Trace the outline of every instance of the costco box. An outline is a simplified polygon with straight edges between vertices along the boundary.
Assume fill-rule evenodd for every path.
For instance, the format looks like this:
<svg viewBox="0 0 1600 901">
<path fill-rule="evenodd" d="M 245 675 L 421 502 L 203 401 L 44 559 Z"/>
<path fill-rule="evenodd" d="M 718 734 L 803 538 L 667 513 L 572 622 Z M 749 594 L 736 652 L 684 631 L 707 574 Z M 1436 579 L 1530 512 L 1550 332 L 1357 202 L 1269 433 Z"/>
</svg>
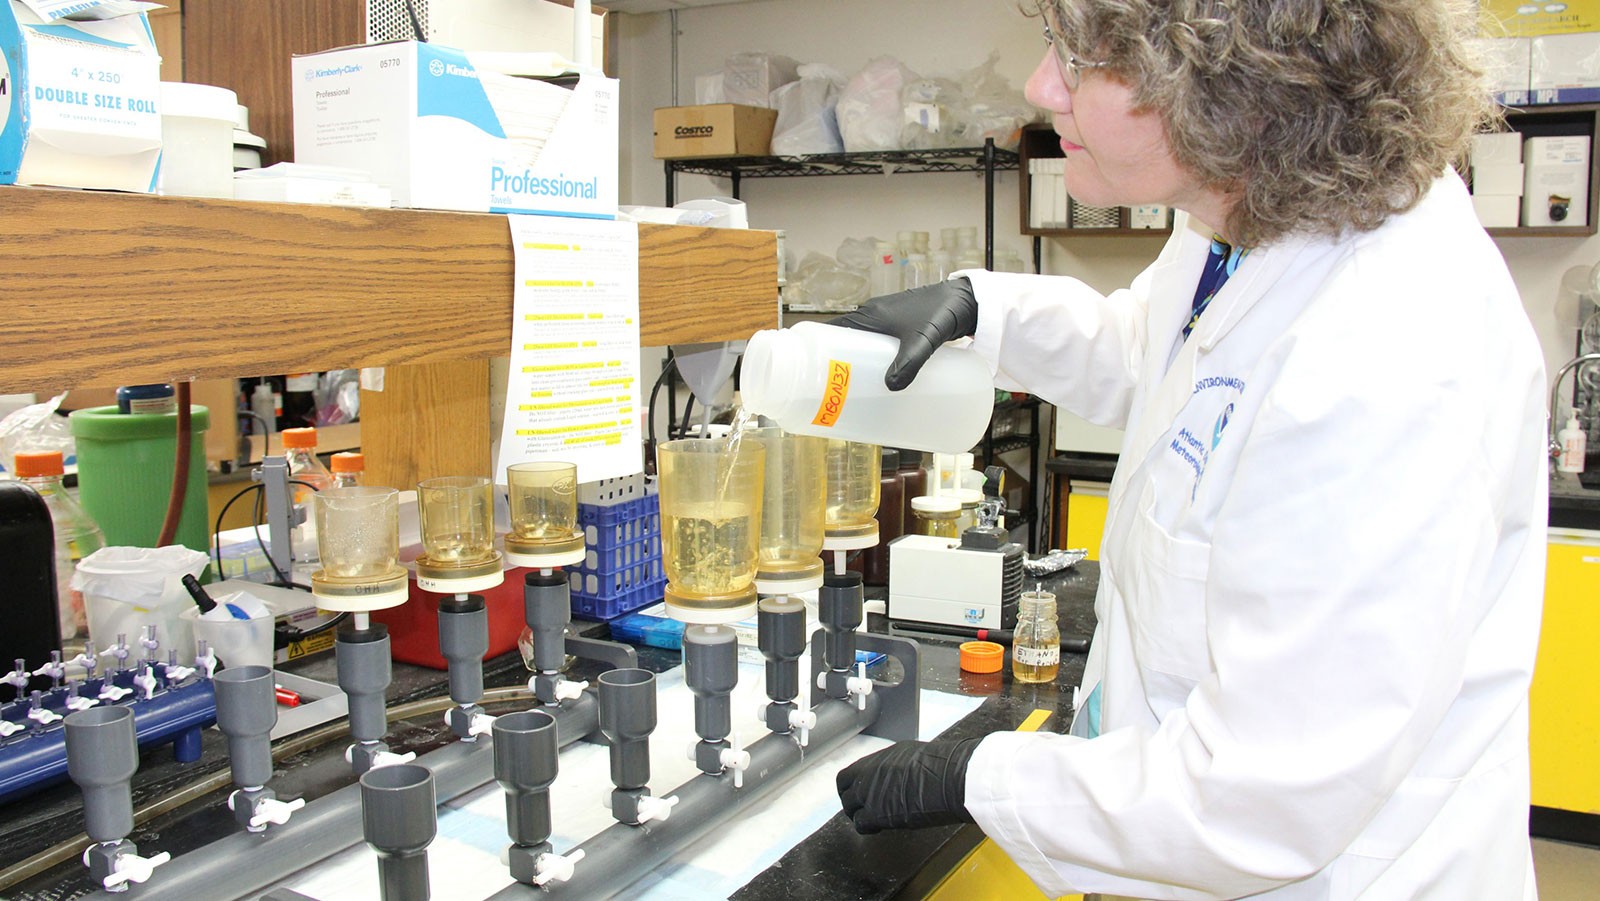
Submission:
<svg viewBox="0 0 1600 901">
<path fill-rule="evenodd" d="M 0 6 L 0 184 L 45 185 L 144 192 L 153 191 L 161 153 L 161 127 L 159 105 L 160 61 L 145 14 L 140 13 L 93 21 L 54 20 L 47 23 L 24 4 L 14 1 Z"/>
<path fill-rule="evenodd" d="M 654 112 L 654 154 L 656 159 L 686 159 L 768 155 L 778 110 L 732 104 L 658 108 Z"/>
<path fill-rule="evenodd" d="M 614 218 L 618 185 L 618 81 L 587 73 L 570 89 L 474 64 L 470 53 L 411 40 L 339 48 L 292 59 L 295 162 L 360 169 L 391 190 L 397 207 Z"/>
</svg>

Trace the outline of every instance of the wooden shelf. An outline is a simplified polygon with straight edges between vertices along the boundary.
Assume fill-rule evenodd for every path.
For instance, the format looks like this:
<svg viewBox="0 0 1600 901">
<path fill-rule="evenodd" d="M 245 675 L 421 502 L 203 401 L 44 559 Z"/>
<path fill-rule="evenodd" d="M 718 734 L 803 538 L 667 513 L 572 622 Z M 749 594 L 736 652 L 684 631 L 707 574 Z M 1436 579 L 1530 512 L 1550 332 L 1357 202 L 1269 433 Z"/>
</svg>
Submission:
<svg viewBox="0 0 1600 901">
<path fill-rule="evenodd" d="M 1044 237 L 1157 237 L 1165 238 L 1171 236 L 1172 228 L 1150 229 L 1118 227 L 1114 228 L 1049 228 L 1029 229 L 1023 232 L 1028 235 Z"/>
<path fill-rule="evenodd" d="M 2 283 L 11 301 L 1 321 L 0 393 L 365 367 L 387 367 L 385 392 L 362 391 L 362 435 L 370 484 L 404 487 L 437 475 L 489 474 L 489 359 L 510 353 L 514 264 L 507 218 L 497 215 L 187 199 L 49 189 L 0 187 L 0 256 L 6 260 Z M 639 224 L 640 341 L 647 346 L 741 339 L 778 324 L 776 236 L 774 232 Z"/>
<path fill-rule="evenodd" d="M 0 343 L 8 349 L 0 375 L 0 393 L 76 387 L 491 358 L 509 353 L 514 262 L 506 217 L 499 215 L 203 200 L 45 189 L 0 187 L 0 256 L 6 260 L 3 282 L 12 301 L 0 322 Z M 739 339 L 776 324 L 776 244 L 773 232 L 639 224 L 641 339 L 646 346 Z"/>
</svg>

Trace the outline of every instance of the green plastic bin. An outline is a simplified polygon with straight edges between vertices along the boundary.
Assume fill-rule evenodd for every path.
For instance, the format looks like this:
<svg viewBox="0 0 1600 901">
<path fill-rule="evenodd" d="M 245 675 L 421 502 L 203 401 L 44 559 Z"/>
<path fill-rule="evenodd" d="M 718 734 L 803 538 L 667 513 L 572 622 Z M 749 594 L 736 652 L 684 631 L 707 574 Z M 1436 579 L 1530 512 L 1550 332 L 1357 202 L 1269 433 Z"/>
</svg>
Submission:
<svg viewBox="0 0 1600 901">
<path fill-rule="evenodd" d="M 155 547 L 166 512 L 175 468 L 177 414 L 121 414 L 114 405 L 73 411 L 68 417 L 76 443 L 79 502 L 104 532 L 107 546 Z M 187 489 L 175 539 L 178 543 L 201 552 L 209 552 L 209 535 L 205 437 L 209 424 L 209 410 L 199 405 L 191 407 L 191 453 Z"/>
</svg>

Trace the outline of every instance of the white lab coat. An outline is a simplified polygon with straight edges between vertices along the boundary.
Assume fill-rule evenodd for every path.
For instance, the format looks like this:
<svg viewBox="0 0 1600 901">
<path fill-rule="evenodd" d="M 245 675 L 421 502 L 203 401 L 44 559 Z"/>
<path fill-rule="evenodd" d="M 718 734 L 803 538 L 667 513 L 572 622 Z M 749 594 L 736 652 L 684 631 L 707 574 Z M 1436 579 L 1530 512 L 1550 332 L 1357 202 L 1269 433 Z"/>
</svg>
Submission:
<svg viewBox="0 0 1600 901">
<path fill-rule="evenodd" d="M 1547 490 L 1543 356 L 1499 252 L 1478 225 L 1461 181 L 1448 173 L 1418 206 L 1375 231 L 1338 240 L 1291 240 L 1254 250 L 1217 295 L 1186 342 L 1181 337 L 1209 241 L 1181 218 L 1159 259 L 1127 288 L 1104 297 L 1073 278 L 969 272 L 980 309 L 973 345 L 992 363 L 1000 387 L 1029 391 L 1099 424 L 1125 429 L 1101 557 L 1096 630 L 1080 698 L 1102 689 L 1098 738 L 1016 733 L 987 736 L 971 758 L 965 800 L 976 821 L 1046 892 L 1089 891 L 1157 899 L 1510 899 L 1534 897 L 1528 832 L 1528 686 L 1535 657 L 1543 587 Z"/>
</svg>

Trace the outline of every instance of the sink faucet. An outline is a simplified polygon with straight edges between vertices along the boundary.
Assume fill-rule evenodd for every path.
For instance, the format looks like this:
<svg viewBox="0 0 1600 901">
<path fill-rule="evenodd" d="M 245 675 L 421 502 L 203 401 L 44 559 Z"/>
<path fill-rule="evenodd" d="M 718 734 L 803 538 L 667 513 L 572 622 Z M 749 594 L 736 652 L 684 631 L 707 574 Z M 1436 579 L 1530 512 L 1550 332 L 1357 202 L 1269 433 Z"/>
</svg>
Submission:
<svg viewBox="0 0 1600 901">
<path fill-rule="evenodd" d="M 1552 384 L 1548 411 L 1549 415 L 1548 425 L 1549 433 L 1549 456 L 1553 459 L 1560 457 L 1562 449 L 1556 434 L 1561 426 L 1558 415 L 1557 406 L 1560 386 L 1569 372 L 1591 363 L 1600 362 L 1600 353 L 1587 353 L 1570 360 L 1557 371 Z"/>
</svg>

